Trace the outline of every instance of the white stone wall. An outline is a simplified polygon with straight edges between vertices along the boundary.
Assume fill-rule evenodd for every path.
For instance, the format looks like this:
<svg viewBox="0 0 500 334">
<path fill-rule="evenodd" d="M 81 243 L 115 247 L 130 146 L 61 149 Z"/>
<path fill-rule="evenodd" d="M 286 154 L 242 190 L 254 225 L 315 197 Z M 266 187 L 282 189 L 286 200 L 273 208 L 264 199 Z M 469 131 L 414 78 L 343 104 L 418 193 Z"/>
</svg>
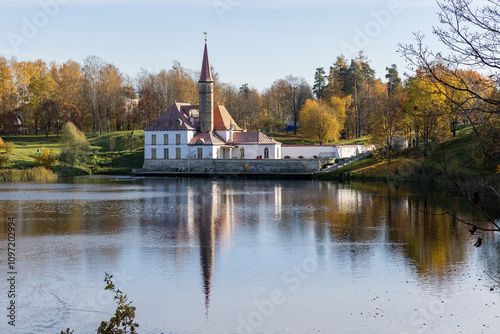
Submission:
<svg viewBox="0 0 500 334">
<path fill-rule="evenodd" d="M 365 145 L 339 145 L 337 146 L 338 154 L 340 159 L 347 158 L 370 151 L 374 150 L 376 148 L 372 145 L 367 146 Z"/>
<path fill-rule="evenodd" d="M 239 144 L 237 148 L 233 149 L 233 157 L 240 158 L 240 148 L 244 148 L 244 155 L 245 159 L 255 159 L 260 155 L 264 160 L 265 153 L 265 149 L 268 148 L 269 152 L 269 159 L 281 159 L 282 155 L 281 154 L 281 144 L 270 144 L 264 145 L 266 144 L 254 145 L 245 145 Z"/>
<path fill-rule="evenodd" d="M 302 145 L 292 146 L 282 145 L 282 158 L 288 156 L 291 158 L 297 158 L 301 156 L 305 159 L 313 158 L 314 156 L 322 158 L 329 157 L 336 159 L 348 158 L 376 149 L 373 145 L 368 146 L 364 145 Z"/>
<path fill-rule="evenodd" d="M 291 146 L 283 145 L 281 155 L 283 159 L 286 156 L 293 158 L 297 158 L 301 156 L 305 159 L 309 159 L 315 156 L 319 158 L 322 153 L 328 155 L 331 159 L 340 158 L 336 146 L 326 145 L 307 145 Z"/>
<path fill-rule="evenodd" d="M 230 132 L 231 131 L 227 130 L 225 131 L 215 131 L 223 140 L 228 141 L 229 136 Z"/>
<path fill-rule="evenodd" d="M 217 172 L 221 173 L 225 172 L 232 173 L 245 173 L 245 172 L 266 174 L 267 173 L 302 173 L 319 171 L 321 166 L 328 161 L 324 159 L 261 159 L 218 159 L 210 160 L 188 159 L 181 159 L 179 160 L 145 160 L 143 168 L 148 171 L 165 172 L 175 172 L 178 167 L 182 167 L 186 172 L 204 172 L 206 168 L 212 168 Z"/>
<path fill-rule="evenodd" d="M 192 157 L 193 153 L 188 145 L 189 141 L 193 138 L 195 131 L 145 131 L 145 159 L 152 159 L 152 153 L 153 149 L 156 149 L 156 159 L 165 159 L 164 154 L 164 148 L 168 149 L 169 159 L 176 159 L 176 149 L 181 148 L 181 158 L 186 159 Z M 212 152 L 211 150 L 204 150 L 203 155 L 207 157 L 211 156 Z M 176 138 L 179 133 L 181 140 L 179 145 L 176 144 Z M 168 134 L 168 144 L 165 144 L 164 138 L 164 134 Z M 152 144 L 153 135 L 156 135 L 156 145 Z M 197 154 L 195 149 L 195 154 Z"/>
</svg>

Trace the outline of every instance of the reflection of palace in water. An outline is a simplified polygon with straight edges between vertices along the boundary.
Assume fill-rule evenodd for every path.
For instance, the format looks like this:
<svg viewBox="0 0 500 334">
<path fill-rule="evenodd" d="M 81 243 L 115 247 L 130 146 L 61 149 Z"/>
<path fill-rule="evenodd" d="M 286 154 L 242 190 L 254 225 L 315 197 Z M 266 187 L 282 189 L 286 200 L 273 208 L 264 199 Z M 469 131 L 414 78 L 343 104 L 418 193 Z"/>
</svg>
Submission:
<svg viewBox="0 0 500 334">
<path fill-rule="evenodd" d="M 339 256 L 350 260 L 350 266 L 354 267 L 366 261 L 366 255 L 382 248 L 394 255 L 403 255 L 419 277 L 425 280 L 428 274 L 437 277 L 447 275 L 452 264 L 462 261 L 467 255 L 466 229 L 454 223 L 449 216 L 433 214 L 440 212 L 438 207 L 422 197 L 411 198 L 406 190 L 384 185 L 376 187 L 369 185 L 358 188 L 351 185 L 344 185 L 325 182 L 311 182 L 269 181 L 173 179 L 166 181 L 145 180 L 145 192 L 153 195 L 146 198 L 146 223 L 168 226 L 168 234 L 164 237 L 175 239 L 175 244 L 188 246 L 177 248 L 177 257 L 182 258 L 187 249 L 199 248 L 200 267 L 205 298 L 206 313 L 209 311 L 210 295 L 216 262 L 216 254 L 231 246 L 242 235 L 259 237 L 259 229 L 270 231 L 277 242 L 285 242 L 291 238 L 310 238 L 316 245 L 318 257 Z"/>
<path fill-rule="evenodd" d="M 171 229 L 167 237 L 174 238 L 176 245 L 185 245 L 191 247 L 199 247 L 201 272 L 205 299 L 205 304 L 207 315 L 209 311 L 210 293 L 215 264 L 215 255 L 218 250 L 228 247 L 237 224 L 254 223 L 260 221 L 256 217 L 260 215 L 263 211 L 261 207 L 274 207 L 274 213 L 277 217 L 281 212 L 281 187 L 274 187 L 272 191 L 263 190 L 255 186 L 247 187 L 247 182 L 243 180 L 233 180 L 230 184 L 223 181 L 201 182 L 191 179 L 177 179 L 166 182 L 159 182 L 149 179 L 144 182 L 145 187 L 144 191 L 150 193 L 158 193 L 158 196 L 147 197 L 145 201 L 146 210 L 146 223 L 151 224 L 167 224 Z M 181 257 L 185 247 L 178 247 L 177 256 Z M 245 204 L 244 212 L 234 212 Z"/>
</svg>

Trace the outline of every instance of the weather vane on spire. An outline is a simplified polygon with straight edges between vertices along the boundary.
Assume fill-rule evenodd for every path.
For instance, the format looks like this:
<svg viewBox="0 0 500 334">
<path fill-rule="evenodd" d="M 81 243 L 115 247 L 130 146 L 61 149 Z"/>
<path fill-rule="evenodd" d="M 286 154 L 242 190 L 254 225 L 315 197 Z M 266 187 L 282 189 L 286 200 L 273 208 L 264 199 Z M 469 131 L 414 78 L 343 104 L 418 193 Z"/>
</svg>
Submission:
<svg viewBox="0 0 500 334">
<path fill-rule="evenodd" d="M 205 42 L 207 42 L 207 31 L 204 32 L 205 38 Z"/>
</svg>

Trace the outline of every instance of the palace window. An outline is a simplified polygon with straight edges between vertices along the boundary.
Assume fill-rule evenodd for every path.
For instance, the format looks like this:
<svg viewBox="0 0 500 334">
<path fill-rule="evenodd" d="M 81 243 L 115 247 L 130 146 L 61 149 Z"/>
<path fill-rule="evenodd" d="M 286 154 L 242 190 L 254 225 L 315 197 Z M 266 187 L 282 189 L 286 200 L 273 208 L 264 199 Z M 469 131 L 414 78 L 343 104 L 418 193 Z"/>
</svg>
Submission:
<svg viewBox="0 0 500 334">
<path fill-rule="evenodd" d="M 164 150 L 164 159 L 169 159 L 169 151 L 166 147 Z"/>
<path fill-rule="evenodd" d="M 156 145 L 156 134 L 152 134 L 152 145 Z"/>
<path fill-rule="evenodd" d="M 265 159 L 269 159 L 269 149 L 266 147 L 264 150 L 264 157 Z"/>
<path fill-rule="evenodd" d="M 240 148 L 240 159 L 244 159 L 245 155 L 244 157 L 244 148 Z"/>
<path fill-rule="evenodd" d="M 181 136 L 180 134 L 176 134 L 176 145 L 180 145 L 181 143 Z"/>
<path fill-rule="evenodd" d="M 197 151 L 198 155 L 198 159 L 202 159 L 203 157 L 203 150 L 202 148 L 198 148 Z"/>
<path fill-rule="evenodd" d="M 155 159 L 157 158 L 156 153 L 156 149 L 153 148 L 151 151 L 151 159 Z"/>
<path fill-rule="evenodd" d="M 181 159 L 181 150 L 180 148 L 176 148 L 176 159 Z"/>
<path fill-rule="evenodd" d="M 164 145 L 168 145 L 168 134 L 164 134 Z"/>
</svg>

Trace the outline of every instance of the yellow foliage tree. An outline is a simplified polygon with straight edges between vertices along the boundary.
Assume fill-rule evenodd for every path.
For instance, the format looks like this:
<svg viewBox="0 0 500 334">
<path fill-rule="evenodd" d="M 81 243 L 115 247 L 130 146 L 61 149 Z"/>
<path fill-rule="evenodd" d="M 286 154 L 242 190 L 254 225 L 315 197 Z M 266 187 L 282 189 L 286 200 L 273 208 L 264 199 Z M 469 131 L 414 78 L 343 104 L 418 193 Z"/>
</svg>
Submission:
<svg viewBox="0 0 500 334">
<path fill-rule="evenodd" d="M 35 160 L 38 166 L 41 166 L 47 169 L 50 169 L 54 163 L 55 163 L 56 159 L 53 155 L 52 150 L 48 149 L 45 147 L 43 147 L 40 155 L 35 158 Z"/>
<path fill-rule="evenodd" d="M 424 148 L 424 154 L 426 156 L 430 143 L 443 140 L 449 132 L 450 126 L 449 112 L 449 107 L 446 102 L 446 97 L 443 93 L 446 89 L 438 83 L 434 83 L 424 76 L 417 75 L 417 77 L 411 79 L 407 86 L 408 101 L 405 104 L 407 119 L 413 126 L 416 132 L 418 145 L 418 135 L 423 140 Z"/>
<path fill-rule="evenodd" d="M 342 126 L 342 122 L 345 117 L 345 106 L 341 100 L 337 98 L 340 102 L 335 99 L 335 104 L 337 105 L 338 111 L 331 106 L 316 100 L 311 99 L 307 100 L 301 110 L 301 131 L 306 138 L 319 142 L 321 145 L 326 142 L 338 140 L 340 130 Z"/>
<path fill-rule="evenodd" d="M 2 138 L 0 136 L 0 163 L 0 167 L 2 167 L 7 164 L 7 163 L 9 160 L 9 155 L 4 153 L 1 153 L 3 151 L 5 151 L 5 144 Z"/>
<path fill-rule="evenodd" d="M 400 89 L 396 89 L 390 96 L 379 98 L 371 116 L 371 140 L 375 143 L 383 144 L 389 151 L 392 151 L 394 147 L 394 141 L 398 132 L 402 131 L 404 127 L 404 118 L 402 106 L 405 99 L 405 95 Z"/>
</svg>

